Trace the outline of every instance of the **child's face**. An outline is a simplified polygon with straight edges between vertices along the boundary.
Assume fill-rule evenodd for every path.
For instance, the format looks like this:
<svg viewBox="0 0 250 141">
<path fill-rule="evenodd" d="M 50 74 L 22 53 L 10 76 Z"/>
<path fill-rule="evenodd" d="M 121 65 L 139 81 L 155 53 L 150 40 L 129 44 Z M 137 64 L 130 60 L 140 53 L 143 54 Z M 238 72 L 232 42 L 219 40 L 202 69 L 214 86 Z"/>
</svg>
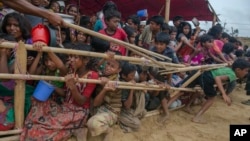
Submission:
<svg viewBox="0 0 250 141">
<path fill-rule="evenodd" d="M 145 25 L 140 25 L 139 28 L 139 32 L 142 33 L 145 27 Z"/>
<path fill-rule="evenodd" d="M 75 70 L 77 70 L 83 66 L 85 66 L 87 64 L 88 60 L 89 59 L 84 59 L 80 56 L 76 55 L 71 55 L 69 56 L 70 62 L 71 67 Z"/>
<path fill-rule="evenodd" d="M 190 31 L 190 27 L 187 25 L 183 27 L 183 32 L 186 36 Z"/>
<path fill-rule="evenodd" d="M 147 81 L 148 77 L 148 76 L 147 72 L 143 72 L 139 74 L 139 78 L 140 82 L 142 82 Z"/>
<path fill-rule="evenodd" d="M 249 68 L 242 69 L 238 68 L 235 69 L 235 73 L 238 79 L 239 77 L 240 79 L 243 78 L 248 74 Z"/>
<path fill-rule="evenodd" d="M 156 30 L 160 29 L 160 25 L 159 25 L 156 23 L 152 21 L 150 23 L 150 30 L 153 31 L 158 31 Z"/>
<path fill-rule="evenodd" d="M 224 44 L 229 42 L 229 39 L 227 38 L 221 38 L 221 40 Z"/>
<path fill-rule="evenodd" d="M 120 18 L 114 17 L 108 20 L 105 20 L 106 23 L 108 28 L 113 31 L 115 31 L 117 28 L 120 22 Z"/>
<path fill-rule="evenodd" d="M 136 30 L 138 29 L 136 28 L 138 28 L 136 24 L 133 23 L 132 19 L 128 19 L 127 22 L 128 25 L 132 28 Z"/>
<path fill-rule="evenodd" d="M 105 67 L 104 74 L 104 75 L 109 76 L 109 75 L 118 74 L 121 70 L 119 62 L 115 60 L 108 60 Z"/>
<path fill-rule="evenodd" d="M 57 2 L 53 2 L 51 6 L 51 8 L 55 13 L 59 13 L 60 11 L 60 6 Z"/>
<path fill-rule="evenodd" d="M 122 76 L 122 77 L 126 82 L 127 80 L 127 82 L 135 79 L 135 75 L 136 71 L 132 71 L 134 72 L 130 72 L 126 77 L 123 73 Z"/>
<path fill-rule="evenodd" d="M 155 45 L 157 53 L 164 53 L 162 52 L 166 49 L 167 45 L 165 43 L 159 42 L 155 42 Z"/>
<path fill-rule="evenodd" d="M 10 17 L 7 22 L 6 30 L 8 34 L 12 35 L 16 40 L 18 40 L 22 39 L 22 33 L 20 28 L 19 25 L 18 21 L 14 18 Z"/>
<path fill-rule="evenodd" d="M 47 57 L 45 61 L 45 66 L 51 71 L 55 71 L 57 68 L 55 63 L 48 57 Z"/>
<path fill-rule="evenodd" d="M 61 31 L 61 38 L 62 42 L 64 42 L 66 38 L 66 32 L 65 31 Z"/>
<path fill-rule="evenodd" d="M 129 43 L 134 44 L 135 44 L 135 40 L 136 34 L 134 31 L 133 36 L 132 34 L 129 38 Z"/>
<path fill-rule="evenodd" d="M 68 10 L 68 14 L 73 16 L 77 16 L 78 13 L 77 10 L 78 12 L 77 7 L 73 6 L 69 8 L 71 9 Z"/>
<path fill-rule="evenodd" d="M 209 40 L 211 41 L 205 41 L 207 42 L 203 43 L 203 47 L 208 48 L 206 49 L 212 48 L 214 44 L 213 45 L 213 40 Z"/>
<path fill-rule="evenodd" d="M 77 41 L 84 42 L 86 41 L 86 36 L 83 32 L 79 32 L 77 35 Z"/>
<path fill-rule="evenodd" d="M 170 40 L 175 40 L 177 33 L 178 32 L 172 32 L 170 35 Z"/>
</svg>

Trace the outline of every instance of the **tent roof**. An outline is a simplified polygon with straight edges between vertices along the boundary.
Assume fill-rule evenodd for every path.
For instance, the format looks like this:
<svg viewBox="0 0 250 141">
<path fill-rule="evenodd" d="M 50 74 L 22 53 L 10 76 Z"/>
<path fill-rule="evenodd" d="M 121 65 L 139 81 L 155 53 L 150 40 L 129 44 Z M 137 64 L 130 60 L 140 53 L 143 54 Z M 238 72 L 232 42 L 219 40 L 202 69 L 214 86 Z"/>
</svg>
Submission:
<svg viewBox="0 0 250 141">
<path fill-rule="evenodd" d="M 195 17 L 200 20 L 207 21 L 212 21 L 213 19 L 213 14 L 210 10 L 209 7 L 208 0 L 171 0 L 170 7 L 170 19 L 171 21 L 174 16 L 179 15 L 183 16 L 185 20 L 190 20 L 194 17 Z M 131 15 L 136 13 L 139 10 L 143 9 L 147 9 L 148 11 L 149 16 L 157 15 L 159 14 L 163 16 L 165 15 L 165 4 L 166 0 L 111 0 L 116 3 L 118 7 L 118 9 L 122 14 L 122 18 L 126 18 Z M 107 0 L 80 0 L 80 12 L 83 14 L 90 15 L 100 11 Z M 70 3 L 77 4 L 79 0 L 70 0 Z"/>
</svg>

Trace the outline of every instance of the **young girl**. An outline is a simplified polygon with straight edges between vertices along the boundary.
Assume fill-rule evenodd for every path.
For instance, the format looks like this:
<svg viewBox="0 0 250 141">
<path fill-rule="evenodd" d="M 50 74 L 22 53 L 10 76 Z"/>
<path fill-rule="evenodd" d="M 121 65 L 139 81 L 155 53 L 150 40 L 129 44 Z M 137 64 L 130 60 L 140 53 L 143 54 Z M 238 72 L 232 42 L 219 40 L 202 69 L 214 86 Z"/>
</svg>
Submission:
<svg viewBox="0 0 250 141">
<path fill-rule="evenodd" d="M 86 139 L 86 135 L 84 133 L 84 124 L 89 113 L 90 101 L 90 97 L 95 88 L 95 84 L 75 82 L 75 78 L 79 78 L 98 79 L 98 74 L 88 69 L 89 64 L 88 63 L 90 58 L 76 55 L 70 55 L 70 61 L 73 73 L 65 76 L 65 80 L 67 88 L 65 96 L 65 101 L 60 105 L 54 101 L 50 99 L 44 102 L 36 101 L 38 100 L 33 99 L 32 107 L 28 116 L 25 121 L 24 129 L 21 136 L 21 140 L 34 140 L 38 139 L 43 140 L 66 140 L 74 134 L 78 140 L 82 140 Z M 79 50 L 85 50 L 79 47 L 73 48 Z M 84 51 L 89 51 L 88 49 Z"/>
<path fill-rule="evenodd" d="M 14 115 L 14 104 L 13 102 L 14 98 L 14 94 L 15 80 L 0 79 L 0 131 L 9 130 L 13 128 L 15 120 Z M 1 48 L 0 51 L 0 73 L 4 73 L 13 74 L 14 70 L 14 66 L 15 58 L 13 58 L 12 50 L 10 49 Z M 28 85 L 25 85 L 25 107 L 24 111 L 25 115 L 26 116 L 29 111 L 31 104 L 30 98 L 33 92 L 34 88 Z M 0 37 L 1 41 L 3 39 L 7 41 L 15 41 L 15 39 L 10 35 L 5 34 L 1 34 Z"/>
<path fill-rule="evenodd" d="M 121 109 L 122 105 L 121 100 L 121 90 L 115 90 L 115 84 L 109 82 L 104 85 L 106 86 L 101 86 L 96 89 L 97 95 L 94 99 L 93 104 L 94 107 L 98 107 L 97 112 L 96 114 L 89 119 L 87 123 L 88 129 L 90 132 L 92 136 L 97 136 L 103 134 L 104 134 L 104 141 L 111 141 L 113 136 L 112 134 L 113 132 L 112 127 L 117 121 L 120 114 Z M 103 77 L 104 82 L 110 80 L 114 81 L 118 80 L 118 75 L 121 70 L 121 62 L 117 61 L 113 59 L 108 59 L 110 60 L 107 60 L 103 74 L 106 77 L 106 81 Z"/>
<path fill-rule="evenodd" d="M 60 12 L 60 4 L 55 0 L 53 0 L 50 5 L 49 7 L 53 12 L 58 13 Z"/>
<path fill-rule="evenodd" d="M 212 36 L 205 34 L 200 37 L 200 41 L 198 45 L 197 46 L 197 51 L 192 53 L 189 58 L 188 61 L 189 64 L 194 65 L 210 64 L 213 63 L 213 60 L 211 56 L 214 55 L 210 52 L 210 48 L 214 47 L 213 46 L 213 40 Z"/>
<path fill-rule="evenodd" d="M 192 29 L 190 24 L 187 22 L 181 22 L 181 23 L 178 28 L 177 39 L 178 43 L 176 48 L 175 49 L 175 50 L 181 59 L 181 62 L 183 62 L 187 63 L 188 59 L 189 58 L 191 53 L 196 50 L 194 46 L 194 42 L 196 37 L 191 38 L 192 33 Z M 199 31 L 200 30 L 196 30 L 197 34 Z M 197 28 L 199 29 L 198 25 Z M 195 35 L 197 35 L 196 33 Z"/>
</svg>

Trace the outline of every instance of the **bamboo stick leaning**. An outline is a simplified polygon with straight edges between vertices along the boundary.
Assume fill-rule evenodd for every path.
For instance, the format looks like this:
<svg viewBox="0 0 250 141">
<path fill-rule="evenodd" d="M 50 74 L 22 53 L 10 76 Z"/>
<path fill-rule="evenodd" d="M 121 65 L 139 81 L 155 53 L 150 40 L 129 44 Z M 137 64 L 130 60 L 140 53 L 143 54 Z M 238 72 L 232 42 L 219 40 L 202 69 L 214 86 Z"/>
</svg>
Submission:
<svg viewBox="0 0 250 141">
<path fill-rule="evenodd" d="M 224 64 L 217 64 L 207 65 L 193 66 L 182 68 L 176 68 L 176 70 L 172 71 L 165 72 L 161 72 L 162 76 L 164 74 L 170 74 L 179 72 L 183 72 L 195 70 L 209 70 L 209 68 L 219 68 L 224 67 L 228 65 L 227 63 L 222 63 Z"/>
<path fill-rule="evenodd" d="M 117 87 L 115 88 L 122 89 L 126 89 L 143 90 L 154 90 L 161 91 L 168 90 L 181 91 L 185 91 L 194 92 L 197 90 L 190 88 L 179 88 L 171 87 L 168 89 L 164 88 L 166 87 L 161 87 L 157 85 L 152 85 L 138 83 L 134 83 L 117 81 L 109 81 L 109 82 L 117 84 Z M 3 79 L 12 79 L 29 80 L 44 80 L 61 81 L 65 81 L 65 79 L 64 77 L 48 76 L 32 75 L 16 74 L 12 74 L 0 73 L 0 78 Z M 86 79 L 80 78 L 75 80 L 79 82 L 90 83 L 101 84 L 102 82 L 101 80 L 93 79 Z"/>
<path fill-rule="evenodd" d="M 22 133 L 22 129 L 15 129 L 15 130 L 1 131 L 0 132 L 0 136 L 7 135 L 18 134 Z"/>
<path fill-rule="evenodd" d="M 126 42 L 121 41 L 117 39 L 115 39 L 111 37 L 104 35 L 88 29 L 83 27 L 80 27 L 80 26 L 69 23 L 66 23 L 66 27 L 67 26 L 76 30 L 81 31 L 90 35 L 100 38 L 104 40 L 118 44 L 123 46 L 127 48 L 128 49 L 132 49 L 130 48 L 136 49 L 136 50 L 146 54 L 157 58 L 162 60 L 166 59 L 171 61 L 172 59 L 168 57 L 158 54 L 153 52 L 134 45 L 130 44 Z"/>
<path fill-rule="evenodd" d="M 53 47 L 46 47 L 42 48 L 42 51 L 47 52 L 51 52 L 67 54 L 71 54 L 87 56 L 91 57 L 108 58 L 108 55 L 104 53 L 99 53 L 87 51 L 82 51 L 70 49 L 66 49 Z M 137 62 L 141 64 L 141 65 L 150 66 L 156 66 L 156 64 L 150 60 L 145 58 L 140 58 L 130 57 L 124 56 L 116 55 L 115 54 L 114 59 L 118 60 L 122 60 L 132 62 Z M 0 47 L 5 48 L 15 48 L 17 47 L 17 43 L 6 42 L 2 42 L 0 45 Z M 162 66 L 179 67 L 184 67 L 186 66 L 181 64 L 177 64 L 171 63 L 158 61 L 158 63 Z M 32 45 L 25 44 L 25 48 L 28 50 L 29 50 L 38 51 L 34 49 Z"/>
</svg>

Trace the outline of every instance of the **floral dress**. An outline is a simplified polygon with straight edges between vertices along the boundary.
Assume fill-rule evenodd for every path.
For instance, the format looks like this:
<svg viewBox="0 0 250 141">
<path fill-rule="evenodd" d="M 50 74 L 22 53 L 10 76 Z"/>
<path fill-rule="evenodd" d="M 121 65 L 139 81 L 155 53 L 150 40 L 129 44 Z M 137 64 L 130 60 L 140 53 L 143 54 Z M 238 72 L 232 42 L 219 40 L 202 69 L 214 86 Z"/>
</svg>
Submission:
<svg viewBox="0 0 250 141">
<path fill-rule="evenodd" d="M 85 83 L 81 83 L 77 82 L 76 85 L 78 90 L 82 95 L 86 97 L 86 102 L 82 105 L 78 105 L 73 99 L 71 92 L 67 89 L 66 97 L 64 103 L 60 105 L 54 101 L 50 99 L 45 102 L 41 102 L 36 100 L 37 99 L 32 99 L 32 106 L 28 116 L 25 121 L 23 132 L 21 136 L 21 141 L 26 140 L 30 140 L 43 141 L 47 140 L 55 141 L 64 140 L 72 136 L 74 132 L 78 129 L 83 128 L 87 117 L 89 113 L 90 97 L 93 92 L 95 88 L 96 84 Z M 91 71 L 81 78 L 95 79 L 99 78 L 98 77 L 98 73 Z"/>
</svg>

